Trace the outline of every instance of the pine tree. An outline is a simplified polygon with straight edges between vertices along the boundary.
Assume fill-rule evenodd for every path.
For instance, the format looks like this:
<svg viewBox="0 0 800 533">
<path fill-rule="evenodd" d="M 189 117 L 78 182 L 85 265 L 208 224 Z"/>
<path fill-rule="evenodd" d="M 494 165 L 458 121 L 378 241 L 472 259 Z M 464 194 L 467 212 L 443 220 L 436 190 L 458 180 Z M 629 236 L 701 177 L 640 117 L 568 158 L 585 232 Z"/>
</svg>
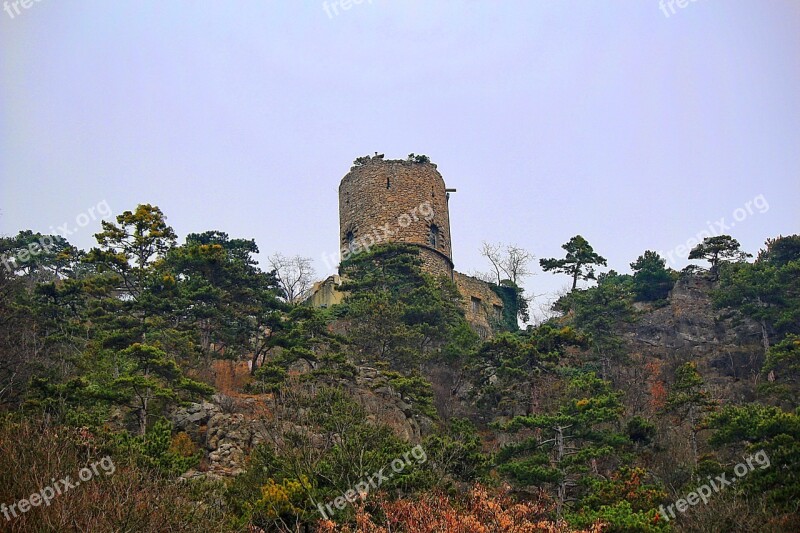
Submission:
<svg viewBox="0 0 800 533">
<path fill-rule="evenodd" d="M 716 404 L 705 389 L 705 383 L 698 371 L 696 363 L 688 361 L 677 369 L 675 375 L 675 381 L 668 395 L 664 410 L 678 415 L 679 419 L 685 419 L 689 425 L 691 449 L 694 465 L 697 466 L 699 457 L 698 448 L 698 434 L 702 428 L 702 423 L 706 415 L 713 409 Z"/>
<path fill-rule="evenodd" d="M 575 501 L 578 477 L 597 474 L 597 462 L 620 454 L 628 439 L 616 430 L 623 408 L 620 398 L 621 394 L 613 390 L 609 382 L 600 379 L 593 373 L 585 373 L 571 379 L 568 389 L 569 395 L 554 412 L 515 417 L 501 428 L 515 434 L 527 429 L 526 436 L 522 440 L 502 448 L 498 455 L 499 471 L 517 485 L 524 487 L 547 485 L 554 489 L 559 516 L 569 502 Z"/>
<path fill-rule="evenodd" d="M 565 258 L 561 259 L 549 258 L 540 260 L 540 265 L 543 270 L 547 272 L 552 271 L 558 273 L 564 273 L 572 276 L 572 290 L 575 291 L 578 279 L 589 280 L 595 280 L 594 269 L 595 265 L 606 266 L 606 259 L 594 252 L 592 246 L 582 236 L 578 235 L 572 238 L 566 243 L 562 247 L 567 253 Z"/>
</svg>

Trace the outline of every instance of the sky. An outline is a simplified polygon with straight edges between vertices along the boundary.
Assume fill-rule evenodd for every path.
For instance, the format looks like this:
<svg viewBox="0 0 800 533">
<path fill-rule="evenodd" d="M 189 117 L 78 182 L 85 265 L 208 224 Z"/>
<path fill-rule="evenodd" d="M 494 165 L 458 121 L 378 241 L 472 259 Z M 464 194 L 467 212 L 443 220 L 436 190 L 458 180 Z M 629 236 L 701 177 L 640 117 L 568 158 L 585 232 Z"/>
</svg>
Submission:
<svg viewBox="0 0 800 533">
<path fill-rule="evenodd" d="M 450 211 L 453 255 L 457 270 L 468 273 L 489 269 L 479 250 L 483 241 L 517 244 L 541 258 L 562 256 L 561 244 L 581 233 L 616 272 L 630 272 L 629 264 L 647 249 L 661 252 L 675 269 L 687 266 L 688 249 L 702 232 L 731 234 L 752 254 L 770 237 L 800 233 L 800 2 L 793 0 L 701 0 L 682 2 L 652 0 L 576 1 L 306 1 L 73 0 L 38 0 L 27 5 L 0 0 L 0 203 L 0 235 L 12 236 L 22 229 L 61 234 L 81 249 L 93 247 L 100 222 L 144 202 L 159 206 L 182 241 L 188 233 L 215 230 L 257 241 L 262 262 L 273 252 L 313 258 L 320 279 L 334 271 L 322 258 L 338 252 L 338 185 L 356 157 L 377 152 L 397 160 L 412 152 L 429 155 L 451 189 Z M 569 284 L 566 276 L 541 272 L 523 282 L 538 307 Z"/>
</svg>

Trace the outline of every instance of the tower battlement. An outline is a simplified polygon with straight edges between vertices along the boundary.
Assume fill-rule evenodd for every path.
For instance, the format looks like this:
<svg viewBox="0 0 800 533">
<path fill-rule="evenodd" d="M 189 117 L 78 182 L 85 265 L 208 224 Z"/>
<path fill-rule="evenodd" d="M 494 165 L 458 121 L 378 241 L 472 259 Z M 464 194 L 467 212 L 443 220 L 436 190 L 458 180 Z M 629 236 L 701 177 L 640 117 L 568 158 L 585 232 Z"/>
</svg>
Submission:
<svg viewBox="0 0 800 533">
<path fill-rule="evenodd" d="M 445 275 L 453 279 L 453 264 L 447 189 L 444 180 L 434 163 L 409 160 L 386 160 L 379 156 L 369 158 L 360 158 L 341 181 L 339 188 L 340 245 L 343 250 L 352 250 L 367 243 L 389 241 L 417 245 L 425 270 L 435 275 Z"/>
<path fill-rule="evenodd" d="M 434 276 L 445 276 L 454 282 L 461 295 L 466 319 L 477 333 L 484 338 L 505 327 L 502 323 L 504 303 L 489 283 L 454 271 L 449 212 L 449 193 L 455 189 L 447 189 L 443 177 L 426 156 L 410 156 L 408 160 L 387 160 L 377 154 L 373 157 L 359 157 L 341 181 L 339 187 L 340 243 L 342 260 L 380 243 L 393 242 L 414 245 L 419 251 L 423 269 Z M 340 304 L 344 296 L 337 290 L 342 280 L 337 276 L 331 276 L 325 281 L 315 284 L 309 303 L 320 308 Z"/>
</svg>

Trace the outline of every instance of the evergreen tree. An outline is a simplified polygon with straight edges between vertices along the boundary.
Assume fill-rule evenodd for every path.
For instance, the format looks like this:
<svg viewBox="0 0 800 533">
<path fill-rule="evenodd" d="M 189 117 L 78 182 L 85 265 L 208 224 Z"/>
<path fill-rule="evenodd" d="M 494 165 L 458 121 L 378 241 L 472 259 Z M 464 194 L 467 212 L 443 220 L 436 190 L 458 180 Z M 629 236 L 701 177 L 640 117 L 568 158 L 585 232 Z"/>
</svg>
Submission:
<svg viewBox="0 0 800 533">
<path fill-rule="evenodd" d="M 564 259 L 549 258 L 540 260 L 540 265 L 543 270 L 547 272 L 552 271 L 558 273 L 564 273 L 572 276 L 572 290 L 575 291 L 578 279 L 589 280 L 595 280 L 594 269 L 595 265 L 606 266 L 606 259 L 594 252 L 592 246 L 582 236 L 578 235 L 572 238 L 566 243 L 562 247 L 567 253 Z"/>
<path fill-rule="evenodd" d="M 800 336 L 793 334 L 789 334 L 780 342 L 770 347 L 761 372 L 766 378 L 766 383 L 763 388 L 776 397 L 786 406 L 793 407 L 797 405 L 797 400 L 800 395 Z"/>
<path fill-rule="evenodd" d="M 753 497 L 764 496 L 777 510 L 793 517 L 795 526 L 800 525 L 798 518 L 800 495 L 800 413 L 785 411 L 777 407 L 754 404 L 739 405 L 728 405 L 710 417 L 708 424 L 714 432 L 709 440 L 711 445 L 721 450 L 730 452 L 731 463 L 739 463 L 746 454 L 757 454 L 762 451 L 766 456 L 758 466 L 737 481 L 735 488 Z"/>
<path fill-rule="evenodd" d="M 377 246 L 343 262 L 339 269 L 344 280 L 340 290 L 348 292 L 342 311 L 349 320 L 348 335 L 364 357 L 390 362 L 397 370 L 406 370 L 418 364 L 424 359 L 440 352 L 450 339 L 451 333 L 457 331 L 464 322 L 464 313 L 460 304 L 461 296 L 453 283 L 445 278 L 436 279 L 422 271 L 417 247 L 395 243 Z"/>
<path fill-rule="evenodd" d="M 634 321 L 635 314 L 632 304 L 631 276 L 619 275 L 613 270 L 598 277 L 598 286 L 574 291 L 560 298 L 554 305 L 554 309 L 567 314 L 575 328 L 589 337 L 588 341 L 596 358 L 602 363 L 602 376 L 608 376 L 608 366 L 613 359 L 625 358 L 623 339 L 619 334 L 620 325 Z"/>
<path fill-rule="evenodd" d="M 736 261 L 741 261 L 752 255 L 740 250 L 740 245 L 737 240 L 728 235 L 720 235 L 706 238 L 692 249 L 688 257 L 690 259 L 707 259 L 711 265 L 711 272 L 716 280 L 719 272 L 719 267 L 722 262 L 731 260 Z"/>
<path fill-rule="evenodd" d="M 186 378 L 177 363 L 163 351 L 155 347 L 136 343 L 118 353 L 118 368 L 119 375 L 109 382 L 106 397 L 113 398 L 115 402 L 130 407 L 136 414 L 140 436 L 147 432 L 148 420 L 156 409 L 162 414 L 165 408 L 176 404 L 180 399 L 195 396 L 208 396 L 213 393 L 213 388 L 205 384 Z"/>
<path fill-rule="evenodd" d="M 766 353 L 770 346 L 770 338 L 777 335 L 779 339 L 789 333 L 800 334 L 800 250 L 800 236 L 795 235 L 767 240 L 766 249 L 762 249 L 754 263 L 742 263 L 724 264 L 720 269 L 720 278 L 719 289 L 712 294 L 716 306 L 733 308 L 760 323 L 762 332 L 762 342 Z"/>
<path fill-rule="evenodd" d="M 173 229 L 166 224 L 166 218 L 158 207 L 147 204 L 138 205 L 135 211 L 126 211 L 116 217 L 117 224 L 102 220 L 103 231 L 95 235 L 100 247 L 91 249 L 85 260 L 115 273 L 120 278 L 120 287 L 131 299 L 138 300 L 148 284 L 150 274 L 154 272 L 153 264 L 162 259 L 175 244 L 176 236 Z"/>
<path fill-rule="evenodd" d="M 610 383 L 600 379 L 593 373 L 582 373 L 571 379 L 567 392 L 569 396 L 563 399 L 561 406 L 553 412 L 516 417 L 501 428 L 514 434 L 526 430 L 525 435 L 520 441 L 502 448 L 497 457 L 500 472 L 520 487 L 550 486 L 554 489 L 559 516 L 567 503 L 575 501 L 579 478 L 599 474 L 598 463 L 618 456 L 629 441 L 626 437 L 615 430 L 623 410 L 619 392 L 614 391 Z"/>
<path fill-rule="evenodd" d="M 674 283 L 674 280 L 669 270 L 665 266 L 667 262 L 655 252 L 648 250 L 634 262 L 630 264 L 631 268 L 634 272 L 633 281 L 633 291 L 635 295 L 635 299 L 641 301 L 656 301 L 666 298 Z"/>
<path fill-rule="evenodd" d="M 667 398 L 665 409 L 669 412 L 677 414 L 680 420 L 686 420 L 689 425 L 691 449 L 694 465 L 697 466 L 699 457 L 697 436 L 702 427 L 702 423 L 706 415 L 716 405 L 705 389 L 705 383 L 698 371 L 696 363 L 689 362 L 680 366 L 675 372 L 675 381 Z"/>
</svg>

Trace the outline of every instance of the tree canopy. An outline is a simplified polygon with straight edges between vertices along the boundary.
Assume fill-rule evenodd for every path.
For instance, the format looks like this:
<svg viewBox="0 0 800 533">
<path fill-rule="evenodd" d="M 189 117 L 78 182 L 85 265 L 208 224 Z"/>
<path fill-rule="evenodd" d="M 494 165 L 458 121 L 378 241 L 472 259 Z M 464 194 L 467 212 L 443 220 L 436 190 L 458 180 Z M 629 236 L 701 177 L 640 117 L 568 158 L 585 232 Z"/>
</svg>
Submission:
<svg viewBox="0 0 800 533">
<path fill-rule="evenodd" d="M 566 256 L 561 259 L 554 258 L 540 259 L 540 267 L 547 272 L 564 273 L 572 276 L 572 290 L 576 289 L 578 280 L 595 280 L 595 266 L 606 266 L 606 259 L 596 253 L 586 239 L 577 234 L 561 247 L 566 251 Z"/>
</svg>

